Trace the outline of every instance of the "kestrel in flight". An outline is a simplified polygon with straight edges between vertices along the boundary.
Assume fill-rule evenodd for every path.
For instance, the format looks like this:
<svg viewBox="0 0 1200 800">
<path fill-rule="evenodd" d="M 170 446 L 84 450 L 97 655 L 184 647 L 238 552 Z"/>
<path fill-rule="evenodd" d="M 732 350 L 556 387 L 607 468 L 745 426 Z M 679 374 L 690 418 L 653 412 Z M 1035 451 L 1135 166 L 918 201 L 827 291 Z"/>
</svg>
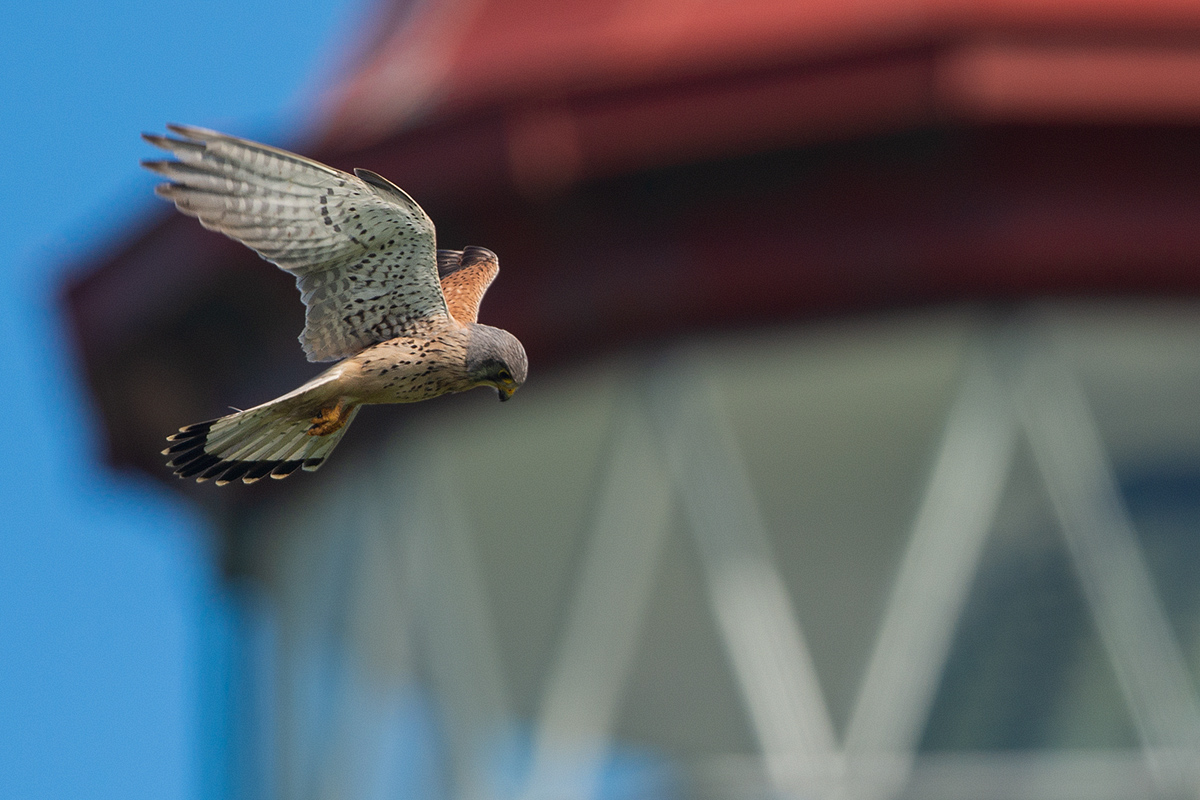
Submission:
<svg viewBox="0 0 1200 800">
<path fill-rule="evenodd" d="M 509 399 L 527 378 L 527 358 L 521 343 L 507 331 L 476 323 L 480 301 L 499 270 L 497 256 L 482 247 L 436 251 L 434 223 L 406 192 L 372 171 L 355 168 L 354 176 L 285 151 L 201 128 L 169 125 L 178 137 L 143 134 L 145 140 L 171 153 L 176 160 L 142 161 L 145 167 L 170 179 L 155 190 L 202 224 L 244 244 L 295 277 L 307 314 L 300 341 L 310 361 L 340 361 L 301 387 L 263 405 L 180 429 L 164 452 L 177 475 L 225 484 L 241 478 L 245 483 L 319 469 L 363 404 L 415 402 L 480 386 L 495 386 L 501 401 Z"/>
</svg>

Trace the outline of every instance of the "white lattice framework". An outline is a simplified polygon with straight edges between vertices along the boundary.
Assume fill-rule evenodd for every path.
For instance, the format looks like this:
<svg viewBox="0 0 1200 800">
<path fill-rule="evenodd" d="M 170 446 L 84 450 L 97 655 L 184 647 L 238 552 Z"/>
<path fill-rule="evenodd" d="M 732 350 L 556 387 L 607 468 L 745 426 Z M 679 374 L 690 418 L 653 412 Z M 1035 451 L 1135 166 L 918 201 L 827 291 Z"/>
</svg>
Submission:
<svg viewBox="0 0 1200 800">
<path fill-rule="evenodd" d="M 613 744 L 615 720 L 637 650 L 673 515 L 680 514 L 701 563 L 709 607 L 760 751 L 753 759 L 727 759 L 721 771 L 694 761 L 687 765 L 694 785 L 713 795 L 864 799 L 968 797 L 1103 798 L 1200 796 L 1200 706 L 1189 670 L 1147 568 L 1088 402 L 1049 316 L 978 336 L 963 366 L 957 389 L 844 735 L 836 736 L 803 629 L 777 563 L 719 389 L 707 378 L 699 349 L 683 347 L 634 373 L 619 394 L 603 479 L 598 482 L 583 554 L 542 688 L 529 773 L 502 794 L 531 800 L 597 797 L 599 774 Z M 486 587 L 469 517 L 451 491 L 452 461 L 432 434 L 392 455 L 369 486 L 357 481 L 330 493 L 364 512 L 335 528 L 309 516 L 295 526 L 312 532 L 307 546 L 325 553 L 274 585 L 295 587 L 290 602 L 327 634 L 314 653 L 312 640 L 280 643 L 269 793 L 298 798 L 387 797 L 388 721 L 398 699 L 360 680 L 343 644 L 364 616 L 400 630 L 412 649 L 376 654 L 401 684 L 419 673 L 431 676 L 445 726 L 449 788 L 461 798 L 500 797 L 486 757 L 496 733 L 512 720 Z M 1022 438 L 1029 445 L 1066 548 L 1141 744 L 1136 750 L 948 753 L 918 756 L 918 744 Z M 379 621 L 380 602 L 393 613 Z"/>
</svg>

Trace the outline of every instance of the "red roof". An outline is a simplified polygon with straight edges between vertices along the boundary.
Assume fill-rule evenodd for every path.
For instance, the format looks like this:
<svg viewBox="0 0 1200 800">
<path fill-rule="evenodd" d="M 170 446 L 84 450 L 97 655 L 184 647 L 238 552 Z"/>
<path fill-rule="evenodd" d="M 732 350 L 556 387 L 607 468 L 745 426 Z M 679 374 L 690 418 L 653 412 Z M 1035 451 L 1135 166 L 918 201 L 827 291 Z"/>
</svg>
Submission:
<svg viewBox="0 0 1200 800">
<path fill-rule="evenodd" d="M 484 245 L 500 254 L 503 272 L 484 302 L 484 320 L 516 331 L 538 365 L 630 341 L 699 328 L 936 302 L 1102 293 L 1200 293 L 1200 3 L 1165 0 L 958 1 L 848 0 L 777 3 L 764 0 L 446 0 L 381 6 L 376 35 L 319 105 L 318 140 L 302 152 L 342 168 L 366 166 L 398 182 L 431 212 L 443 246 Z M 142 234 L 71 288 L 69 300 L 81 348 L 108 418 L 124 414 L 130 430 L 205 412 L 174 407 L 262 374 L 258 364 L 231 370 L 225 355 L 164 403 L 163 385 L 153 408 L 134 409 L 112 375 L 166 340 L 183 342 L 170 364 L 213 358 L 186 342 L 201 298 L 225 292 L 222 309 L 251 294 L 270 309 L 272 354 L 293 353 L 302 315 L 289 279 L 242 248 L 174 214 Z M 148 361 L 136 380 L 151 380 L 166 367 Z M 263 399 L 224 395 L 223 403 Z"/>
<path fill-rule="evenodd" d="M 421 5 L 414 18 L 397 21 L 366 53 L 352 75 L 327 97 L 328 146 L 359 148 L 436 119 L 457 117 L 501 106 L 521 116 L 577 98 L 649 86 L 692 88 L 694 96 L 703 81 L 750 73 L 776 74 L 790 66 L 810 70 L 849 58 L 936 45 L 937 55 L 922 75 L 895 76 L 900 97 L 870 92 L 841 98 L 844 112 L 856 107 L 867 120 L 909 108 L 909 114 L 1016 120 L 1200 118 L 1200 4 L 1187 0 L 927 0 L 813 0 L 801 3 L 758 0 L 646 0 L 638 3 L 595 0 L 451 0 Z M 775 129 L 805 129 L 806 110 L 821 118 L 827 110 L 811 105 L 775 117 Z M 761 100 L 783 105 L 807 98 L 779 81 L 762 89 Z"/>
</svg>

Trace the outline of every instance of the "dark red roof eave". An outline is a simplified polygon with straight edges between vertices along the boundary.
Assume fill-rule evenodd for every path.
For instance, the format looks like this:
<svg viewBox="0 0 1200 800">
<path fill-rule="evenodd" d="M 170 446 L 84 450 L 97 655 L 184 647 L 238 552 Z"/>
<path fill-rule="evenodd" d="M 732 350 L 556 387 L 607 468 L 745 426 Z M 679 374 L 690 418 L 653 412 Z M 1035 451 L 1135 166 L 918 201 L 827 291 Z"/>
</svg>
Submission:
<svg viewBox="0 0 1200 800">
<path fill-rule="evenodd" d="M 899 48 L 558 97 L 501 104 L 429 121 L 365 149 L 347 151 L 331 141 L 310 155 L 343 168 L 366 166 L 397 181 L 422 202 L 435 220 L 469 207 L 535 207 L 569 194 L 574 185 L 678 165 L 940 126 L 990 128 L 1012 123 L 1061 129 L 1103 129 L 1106 124 L 1191 130 L 1192 97 L 1162 86 L 1164 69 L 1175 77 L 1200 76 L 1200 48 L 1093 47 L 1092 60 L 1077 46 L 973 46 L 954 41 L 917 44 Z M 1105 292 L 1197 293 L 1192 267 L 1200 251 L 1195 200 L 1182 183 L 1160 182 L 1145 197 L 1145 208 L 1121 199 L 1115 219 L 1097 213 L 1086 169 L 1068 181 L 1086 195 L 1037 209 L 1028 201 L 1061 186 L 1050 173 L 1039 187 L 1036 170 L 1056 168 L 1052 152 L 1042 167 L 1009 163 L 1008 169 L 1032 182 L 1005 202 L 1002 174 L 983 179 L 1008 219 L 966 222 L 941 205 L 923 219 L 912 219 L 913 195 L 938 190 L 918 175 L 906 185 L 874 187 L 874 196 L 906 199 L 859 216 L 846 204 L 841 217 L 823 218 L 831 186 L 802 187 L 799 196 L 771 204 L 774 211 L 801 221 L 762 225 L 755 207 L 720 222 L 721 236 L 672 229 L 615 253 L 596 246 L 567 263 L 543 264 L 507 231 L 470 233 L 471 241 L 499 251 L 506 271 L 489 296 L 485 316 L 523 329 L 534 350 L 580 352 L 589 345 L 695 325 L 739 324 L 774 315 L 794 317 L 946 300 Z M 192 220 L 171 216 L 75 286 L 70 297 L 79 330 L 92 348 L 168 309 L 215 270 L 250 268 L 257 259 L 238 245 L 200 230 Z M 1096 91 L 1089 118 L 1051 113 L 1062 108 L 1046 100 L 1070 86 L 1030 80 L 1029 69 L 1048 60 L 1071 64 L 1066 83 L 1141 65 L 1135 80 Z M 862 226 L 881 223 L 893 231 L 890 247 L 863 241 Z M 688 259 L 664 272 L 655 255 L 666 241 Z M 624 298 L 612 288 L 637 282 L 652 275 L 641 293 Z M 752 262 L 758 286 L 748 289 L 737 265 Z M 972 90 L 947 78 L 964 72 L 980 81 Z M 1126 183 L 1136 187 L 1141 179 L 1130 169 Z M 873 245 L 891 256 L 862 252 Z"/>
</svg>

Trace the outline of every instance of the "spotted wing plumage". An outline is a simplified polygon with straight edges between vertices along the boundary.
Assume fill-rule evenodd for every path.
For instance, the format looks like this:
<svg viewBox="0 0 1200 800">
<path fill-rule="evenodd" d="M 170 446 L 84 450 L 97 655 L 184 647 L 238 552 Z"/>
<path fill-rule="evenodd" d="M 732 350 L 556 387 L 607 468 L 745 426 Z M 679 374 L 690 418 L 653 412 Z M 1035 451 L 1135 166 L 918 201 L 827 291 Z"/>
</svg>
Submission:
<svg viewBox="0 0 1200 800">
<path fill-rule="evenodd" d="M 498 257 L 492 252 L 484 248 L 471 246 L 461 251 L 437 250 L 437 265 L 442 289 L 450 314 L 461 324 L 477 322 L 479 308 L 482 298 L 499 272 Z"/>
<path fill-rule="evenodd" d="M 143 161 L 143 165 L 170 180 L 155 191 L 173 202 L 180 211 L 242 243 L 295 276 L 306 310 L 306 325 L 299 339 L 310 361 L 327 361 L 342 358 L 434 320 L 444 320 L 449 312 L 438 278 L 434 224 L 414 200 L 389 181 L 367 170 L 346 173 L 285 151 L 200 128 L 172 125 L 167 127 L 182 138 L 145 134 L 145 140 L 173 154 L 174 160 Z"/>
</svg>

